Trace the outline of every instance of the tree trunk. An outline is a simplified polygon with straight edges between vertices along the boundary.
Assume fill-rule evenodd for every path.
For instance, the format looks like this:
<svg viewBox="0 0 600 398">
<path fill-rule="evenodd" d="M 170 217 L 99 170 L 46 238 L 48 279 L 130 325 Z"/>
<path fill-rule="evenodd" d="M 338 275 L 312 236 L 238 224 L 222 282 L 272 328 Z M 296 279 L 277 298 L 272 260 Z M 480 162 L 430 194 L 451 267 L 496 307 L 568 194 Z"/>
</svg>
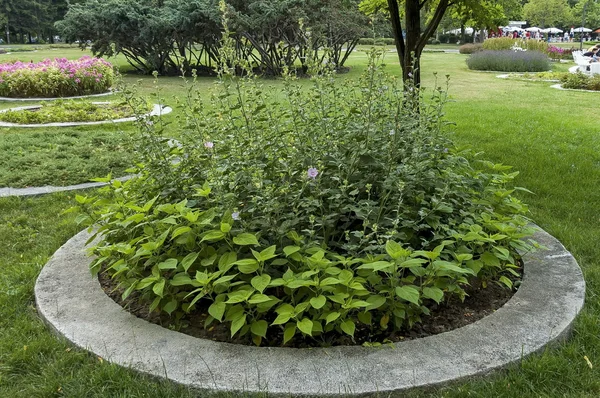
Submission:
<svg viewBox="0 0 600 398">
<path fill-rule="evenodd" d="M 421 9 L 426 1 L 414 0 L 405 0 L 405 10 L 406 32 L 405 37 L 403 34 L 399 11 L 398 0 L 387 0 L 399 61 L 402 69 L 403 82 L 412 79 L 415 86 L 419 87 L 421 82 L 420 73 L 420 59 L 422 51 L 426 44 L 428 39 L 433 36 L 442 19 L 442 18 L 449 6 L 449 0 L 440 0 L 430 21 L 423 31 L 421 29 Z"/>
</svg>

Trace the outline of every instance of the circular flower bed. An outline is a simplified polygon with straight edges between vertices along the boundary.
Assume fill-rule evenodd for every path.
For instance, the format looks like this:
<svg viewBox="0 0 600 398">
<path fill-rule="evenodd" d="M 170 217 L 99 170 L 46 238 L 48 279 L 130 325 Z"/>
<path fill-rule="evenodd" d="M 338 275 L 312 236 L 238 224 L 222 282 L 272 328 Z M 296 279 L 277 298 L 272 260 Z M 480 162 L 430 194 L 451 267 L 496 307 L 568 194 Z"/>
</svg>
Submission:
<svg viewBox="0 0 600 398">
<path fill-rule="evenodd" d="M 95 102 L 70 101 L 60 101 L 52 103 L 26 107 L 11 109 L 4 111 L 0 111 L 0 121 L 17 124 L 41 124 L 67 122 L 87 122 L 111 120 L 127 118 L 134 115 L 134 111 L 130 106 L 125 103 Z M 149 104 L 146 110 L 150 111 L 152 108 Z"/>
<path fill-rule="evenodd" d="M 487 71 L 520 72 L 538 72 L 550 70 L 550 62 L 547 55 L 539 51 L 519 51 L 507 50 L 495 51 L 484 50 L 473 53 L 466 61 L 468 68 L 472 70 Z"/>
<path fill-rule="evenodd" d="M 133 294 L 149 304 L 149 309 L 170 315 L 177 328 L 190 316 L 204 315 L 206 328 L 220 322 L 227 325 L 230 336 L 259 345 L 333 345 L 355 340 L 359 331 L 376 340 L 380 331 L 410 328 L 430 313 L 430 308 L 453 297 L 463 299 L 466 287 L 474 277 L 484 286 L 493 283 L 512 288 L 511 275 L 519 274 L 520 250 L 530 250 L 527 206 L 514 197 L 510 167 L 477 160 L 469 153 L 456 150 L 441 130 L 445 93 L 437 89 L 432 101 L 423 101 L 417 87 L 400 88 L 394 78 L 386 75 L 373 57 L 361 80 L 339 84 L 329 70 L 316 71 L 310 90 L 286 76 L 283 95 L 269 95 L 251 75 L 239 79 L 226 69 L 214 95 L 190 88 L 180 127 L 180 145 L 171 147 L 153 126 L 140 123 L 138 178 L 109 186 L 98 196 L 77 196 L 80 219 L 96 225 L 101 239 L 92 251 L 98 256 L 91 266 L 93 273 L 105 269 L 123 290 L 123 300 Z"/>
<path fill-rule="evenodd" d="M 65 97 L 97 94 L 107 92 L 114 82 L 115 73 L 112 64 L 102 59 L 85 56 L 77 60 L 68 60 L 64 58 L 49 59 L 36 63 L 26 63 L 18 61 L 12 63 L 0 64 L 0 96 L 5 97 L 19 98 L 36 97 L 44 98 Z"/>
</svg>

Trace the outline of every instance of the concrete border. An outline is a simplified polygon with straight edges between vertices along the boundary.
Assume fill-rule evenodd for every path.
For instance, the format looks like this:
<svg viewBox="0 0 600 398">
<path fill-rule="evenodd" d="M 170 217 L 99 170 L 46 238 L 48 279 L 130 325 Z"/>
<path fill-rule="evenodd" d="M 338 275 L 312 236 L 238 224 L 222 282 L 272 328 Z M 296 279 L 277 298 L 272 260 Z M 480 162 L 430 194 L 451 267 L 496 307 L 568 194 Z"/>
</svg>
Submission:
<svg viewBox="0 0 600 398">
<path fill-rule="evenodd" d="M 552 87 L 550 88 L 566 91 L 581 92 L 600 93 L 600 91 L 594 90 L 575 89 L 567 89 L 562 87 L 562 84 L 555 84 L 549 87 Z"/>
<path fill-rule="evenodd" d="M 119 123 L 129 122 L 137 120 L 138 116 L 133 116 L 131 117 L 101 121 L 79 122 L 57 122 L 41 124 L 20 124 L 0 121 L 0 127 L 21 128 L 59 127 L 70 127 Z M 168 114 L 172 112 L 172 108 L 158 104 L 154 104 L 152 111 L 142 116 L 143 117 L 160 116 Z M 10 111 L 16 111 L 36 109 L 41 108 L 41 105 L 35 105 L 31 106 L 24 106 L 0 110 L 0 113 L 4 113 Z M 92 102 L 95 104 L 106 104 L 110 102 Z"/>
<path fill-rule="evenodd" d="M 141 372 L 205 391 L 254 392 L 268 391 L 269 395 L 278 397 L 301 396 L 305 397 L 372 396 L 420 387 L 430 387 L 473 376 L 481 375 L 519 361 L 550 343 L 567 337 L 574 319 L 584 304 L 585 284 L 581 270 L 576 261 L 557 239 L 540 230 L 533 238 L 549 249 L 526 255 L 523 281 L 517 293 L 501 308 L 493 314 L 465 327 L 430 337 L 397 343 L 392 347 L 375 348 L 342 346 L 329 348 L 299 349 L 250 347 L 195 338 L 149 323 L 130 314 L 106 296 L 96 279 L 91 277 L 88 268 L 91 259 L 85 255 L 84 246 L 90 234 L 84 231 L 74 237 L 58 250 L 42 270 L 35 285 L 36 306 L 41 317 L 55 333 L 67 339 L 75 345 L 109 361 Z"/>
<path fill-rule="evenodd" d="M 21 197 L 36 196 L 53 193 L 88 189 L 102 187 L 107 185 L 110 183 L 98 182 L 91 182 L 87 183 L 64 186 L 47 186 L 39 187 L 17 188 L 6 187 L 0 188 L 0 198 L 15 196 Z M 124 182 L 136 176 L 134 175 L 128 175 L 123 177 L 112 179 L 117 180 Z"/>
<path fill-rule="evenodd" d="M 13 101 L 17 102 L 36 101 L 52 101 L 59 100 L 78 99 L 98 97 L 107 96 L 115 94 L 121 92 L 118 90 L 112 90 L 105 93 L 93 94 L 89 95 L 77 96 L 66 97 L 34 98 L 35 97 L 27 98 L 0 97 L 0 101 Z"/>
<path fill-rule="evenodd" d="M 517 74 L 512 74 L 517 77 L 513 80 L 520 81 L 541 82 L 557 82 L 561 80 L 551 79 L 532 79 L 520 78 L 525 74 L 519 73 Z M 501 74 L 496 76 L 497 78 L 504 79 L 511 79 L 511 74 Z"/>
</svg>

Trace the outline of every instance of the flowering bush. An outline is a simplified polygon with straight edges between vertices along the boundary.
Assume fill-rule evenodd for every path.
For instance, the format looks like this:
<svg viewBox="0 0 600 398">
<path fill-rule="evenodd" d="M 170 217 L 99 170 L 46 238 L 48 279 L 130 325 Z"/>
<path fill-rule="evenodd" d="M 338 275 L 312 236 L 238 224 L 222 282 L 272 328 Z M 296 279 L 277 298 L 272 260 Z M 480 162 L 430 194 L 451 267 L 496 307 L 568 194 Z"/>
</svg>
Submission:
<svg viewBox="0 0 600 398">
<path fill-rule="evenodd" d="M 548 47 L 547 52 L 550 58 L 554 60 L 571 59 L 572 59 L 572 53 L 574 50 L 574 48 L 571 48 L 567 49 L 551 45 L 549 46 Z"/>
<path fill-rule="evenodd" d="M 546 71 L 550 69 L 550 63 L 547 55 L 538 51 L 514 51 L 510 50 L 494 51 L 487 50 L 474 53 L 466 60 L 468 68 L 474 70 L 493 71 L 516 72 L 535 72 Z"/>
<path fill-rule="evenodd" d="M 164 139 L 159 124 L 141 124 L 139 177 L 125 183 L 115 181 L 98 197 L 77 196 L 80 218 L 96 225 L 101 239 L 92 250 L 98 256 L 91 266 L 93 273 L 104 269 L 121 284 L 124 299 L 135 292 L 154 309 L 173 315 L 176 320 L 186 316 L 206 316 L 206 326 L 221 321 L 229 326 L 231 335 L 260 344 L 279 345 L 294 341 L 328 345 L 348 341 L 360 330 L 366 338 L 384 340 L 392 331 L 410 326 L 429 313 L 429 307 L 455 296 L 464 299 L 464 287 L 474 277 L 512 287 L 508 274 L 515 274 L 519 255 L 516 250 L 531 247 L 521 239 L 532 232 L 524 215 L 528 208 L 512 195 L 510 167 L 483 161 L 470 163 L 471 154 L 457 151 L 441 131 L 444 92 L 438 88 L 429 102 L 422 101 L 421 92 L 409 84 L 404 91 L 393 77 L 386 76 L 374 56 L 360 81 L 339 83 L 327 69 L 312 77 L 312 89 L 286 75 L 283 93 L 269 94 L 252 75 L 237 79 L 232 70 L 224 70 L 212 97 L 190 83 L 181 121 L 181 137 L 177 146 Z"/>
<path fill-rule="evenodd" d="M 64 58 L 49 59 L 36 63 L 26 63 L 18 61 L 0 64 L 0 96 L 21 98 L 32 97 L 41 97 L 45 98 L 60 97 L 94 94 L 106 92 L 113 84 L 115 75 L 112 64 L 102 59 L 85 56 L 77 60 L 71 61 Z"/>
</svg>

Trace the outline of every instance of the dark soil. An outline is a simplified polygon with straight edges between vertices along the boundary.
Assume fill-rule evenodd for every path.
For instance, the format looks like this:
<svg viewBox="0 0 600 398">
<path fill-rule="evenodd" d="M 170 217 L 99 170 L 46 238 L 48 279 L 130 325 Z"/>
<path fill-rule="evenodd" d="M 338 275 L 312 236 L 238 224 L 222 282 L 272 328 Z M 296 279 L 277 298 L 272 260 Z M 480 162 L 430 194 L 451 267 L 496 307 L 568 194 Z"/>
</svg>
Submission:
<svg viewBox="0 0 600 398">
<path fill-rule="evenodd" d="M 430 306 L 430 316 L 422 316 L 422 322 L 414 325 L 411 330 L 392 331 L 357 323 L 354 342 L 349 336 L 325 335 L 313 339 L 309 337 L 301 338 L 301 332 L 297 331 L 296 335 L 289 346 L 299 348 L 321 346 L 350 345 L 361 345 L 371 343 L 390 343 L 425 337 L 445 332 L 468 325 L 491 314 L 504 305 L 516 291 L 492 282 L 484 288 L 478 280 L 472 280 L 470 285 L 465 290 L 468 295 L 463 302 L 455 298 L 446 303 Z M 197 303 L 197 309 L 175 324 L 175 319 L 166 314 L 148 313 L 149 303 L 138 302 L 139 296 L 134 293 L 124 302 L 121 298 L 122 290 L 103 270 L 99 275 L 100 284 L 108 296 L 135 316 L 155 324 L 171 328 L 192 336 L 211 340 L 241 344 L 252 345 L 249 334 L 241 338 L 230 339 L 229 323 L 220 324 L 216 320 L 205 330 L 204 323 L 208 315 L 207 310 L 210 303 L 202 303 L 202 300 Z M 281 346 L 283 332 L 270 335 L 260 344 L 264 346 Z M 514 285 L 519 285 L 520 280 L 511 276 Z"/>
</svg>

